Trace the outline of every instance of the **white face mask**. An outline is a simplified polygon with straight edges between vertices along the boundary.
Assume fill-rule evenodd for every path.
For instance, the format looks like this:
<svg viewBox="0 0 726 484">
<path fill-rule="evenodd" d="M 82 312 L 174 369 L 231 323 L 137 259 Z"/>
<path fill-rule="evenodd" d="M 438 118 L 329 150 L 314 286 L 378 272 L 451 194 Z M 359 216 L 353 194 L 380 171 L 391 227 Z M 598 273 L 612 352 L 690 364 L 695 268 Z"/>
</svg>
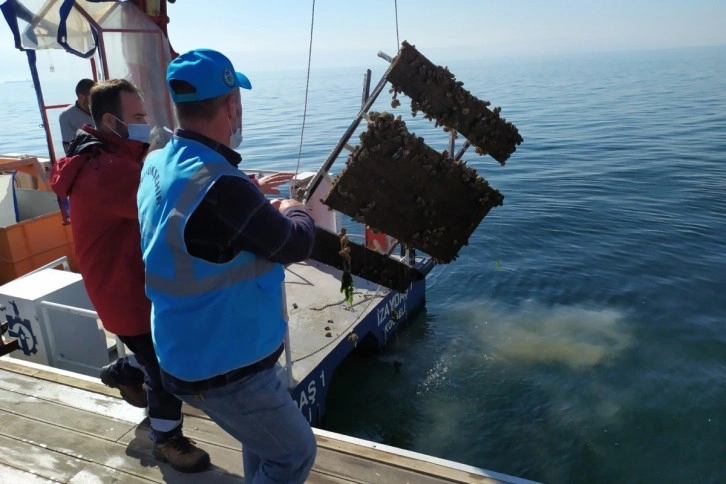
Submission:
<svg viewBox="0 0 726 484">
<path fill-rule="evenodd" d="M 117 121 L 126 126 L 128 134 L 126 138 L 144 143 L 149 144 L 151 135 L 151 126 L 147 124 L 143 123 L 131 123 L 127 124 L 120 120 L 118 117 L 114 116 Z M 112 129 L 112 130 L 117 136 L 122 137 L 119 133 Z"/>
<path fill-rule="evenodd" d="M 234 149 L 240 146 L 243 140 L 242 127 L 242 119 L 240 115 L 239 122 L 239 127 L 235 130 L 232 129 L 232 126 L 228 118 L 228 123 L 230 127 L 231 134 L 230 135 L 229 147 Z"/>
<path fill-rule="evenodd" d="M 128 133 L 128 139 L 135 140 L 144 143 L 149 144 L 151 135 L 151 126 L 148 124 L 141 124 L 131 123 L 127 125 Z"/>
</svg>

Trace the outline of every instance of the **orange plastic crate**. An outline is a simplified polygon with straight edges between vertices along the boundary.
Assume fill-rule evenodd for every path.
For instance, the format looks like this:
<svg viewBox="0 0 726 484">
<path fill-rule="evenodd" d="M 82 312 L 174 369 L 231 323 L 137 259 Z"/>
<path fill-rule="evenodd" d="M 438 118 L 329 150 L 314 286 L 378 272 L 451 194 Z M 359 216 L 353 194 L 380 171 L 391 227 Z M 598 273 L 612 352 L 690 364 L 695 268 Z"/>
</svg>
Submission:
<svg viewBox="0 0 726 484">
<path fill-rule="evenodd" d="M 71 270 L 77 271 L 76 260 L 71 229 L 69 225 L 63 225 L 60 211 L 54 211 L 49 213 L 26 219 L 6 227 L 0 227 L 0 284 L 3 284 L 64 256 L 68 257 Z M 36 158 L 24 156 L 1 156 L 0 161 L 0 172 L 16 172 L 24 182 L 25 188 L 36 188 L 42 191 L 49 191 L 47 179 L 45 171 Z"/>
<path fill-rule="evenodd" d="M 64 256 L 68 257 L 71 270 L 77 271 L 77 267 L 70 225 L 63 225 L 60 211 L 22 221 L 16 224 L 0 229 L 0 284 L 3 284 L 55 260 Z"/>
</svg>

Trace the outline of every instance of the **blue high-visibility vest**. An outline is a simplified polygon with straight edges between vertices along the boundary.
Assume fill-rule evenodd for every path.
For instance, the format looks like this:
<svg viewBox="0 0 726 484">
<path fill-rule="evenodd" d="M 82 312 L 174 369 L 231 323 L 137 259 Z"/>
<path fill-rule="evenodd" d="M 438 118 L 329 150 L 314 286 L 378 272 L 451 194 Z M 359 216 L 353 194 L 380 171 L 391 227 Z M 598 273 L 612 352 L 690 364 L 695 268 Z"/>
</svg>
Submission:
<svg viewBox="0 0 726 484">
<path fill-rule="evenodd" d="M 143 258 L 146 268 L 146 292 L 152 303 L 152 335 L 160 366 L 168 373 L 185 381 L 198 381 L 255 363 L 274 352 L 282 343 L 286 327 L 282 310 L 282 288 L 284 273 L 282 266 L 244 251 L 227 263 L 213 263 L 189 255 L 184 239 L 184 228 L 189 218 L 214 182 L 221 176 L 248 177 L 233 166 L 220 154 L 196 141 L 175 136 L 163 149 L 150 153 L 145 161 L 137 198 Z"/>
</svg>

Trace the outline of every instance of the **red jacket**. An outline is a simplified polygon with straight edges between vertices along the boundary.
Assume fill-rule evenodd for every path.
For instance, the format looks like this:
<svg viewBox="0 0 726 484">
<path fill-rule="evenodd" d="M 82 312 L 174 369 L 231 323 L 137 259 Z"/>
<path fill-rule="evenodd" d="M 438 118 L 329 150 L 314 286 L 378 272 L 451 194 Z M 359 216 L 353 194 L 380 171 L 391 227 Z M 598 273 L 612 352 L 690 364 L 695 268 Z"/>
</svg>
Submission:
<svg viewBox="0 0 726 484">
<path fill-rule="evenodd" d="M 144 267 L 142 258 L 136 197 L 147 144 L 100 132 L 85 124 L 70 146 L 69 155 L 56 163 L 51 172 L 51 186 L 60 197 L 69 197 L 71 224 L 78 264 L 87 292 L 105 328 L 112 333 L 125 336 L 134 336 L 149 333 L 151 304 L 145 294 Z"/>
</svg>

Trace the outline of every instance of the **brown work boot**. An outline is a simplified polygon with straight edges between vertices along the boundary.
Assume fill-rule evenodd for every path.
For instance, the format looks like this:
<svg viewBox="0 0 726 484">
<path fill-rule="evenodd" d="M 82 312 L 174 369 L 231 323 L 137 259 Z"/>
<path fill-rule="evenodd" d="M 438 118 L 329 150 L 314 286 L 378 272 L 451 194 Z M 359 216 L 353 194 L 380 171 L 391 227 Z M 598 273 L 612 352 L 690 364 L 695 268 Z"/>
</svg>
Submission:
<svg viewBox="0 0 726 484">
<path fill-rule="evenodd" d="M 204 471 L 210 464 L 210 457 L 207 452 L 195 446 L 195 442 L 187 437 L 180 434 L 160 444 L 155 444 L 153 450 L 153 456 L 161 462 L 168 462 L 175 469 L 181 472 L 190 473 Z"/>
<path fill-rule="evenodd" d="M 119 384 L 115 378 L 108 372 L 113 365 L 112 363 L 103 367 L 100 374 L 101 381 L 106 385 L 112 388 L 117 388 L 120 392 L 122 398 L 131 405 L 140 408 L 145 408 L 148 406 L 147 393 L 143 385 L 144 384 L 132 385 L 125 385 Z"/>
</svg>

